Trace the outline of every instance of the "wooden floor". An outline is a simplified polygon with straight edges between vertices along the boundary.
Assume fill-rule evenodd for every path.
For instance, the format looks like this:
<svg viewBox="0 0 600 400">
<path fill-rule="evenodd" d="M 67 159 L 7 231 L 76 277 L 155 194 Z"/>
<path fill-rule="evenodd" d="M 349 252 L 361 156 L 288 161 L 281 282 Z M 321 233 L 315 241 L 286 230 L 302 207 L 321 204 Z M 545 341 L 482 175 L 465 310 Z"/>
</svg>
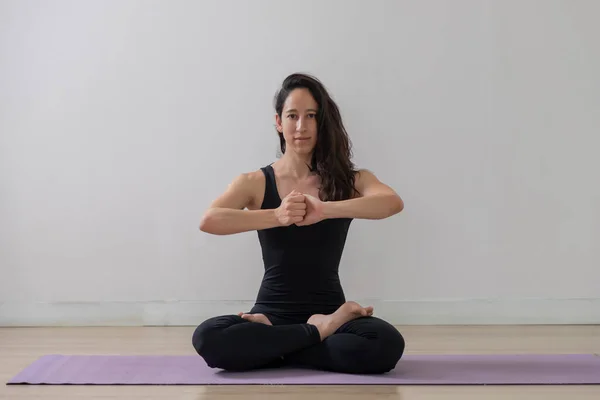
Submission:
<svg viewBox="0 0 600 400">
<path fill-rule="evenodd" d="M 95 328 L 0 328 L 0 399 L 165 399 L 199 400 L 204 399 L 307 399 L 316 400 L 328 398 L 337 399 L 511 399 L 596 399 L 600 399 L 600 386 L 350 386 L 95 386 L 5 386 L 5 382 L 42 354 L 194 354 L 191 344 L 192 327 Z M 522 326 L 420 327 L 398 327 L 407 340 L 407 354 L 430 353 L 600 353 L 600 326 Z"/>
</svg>

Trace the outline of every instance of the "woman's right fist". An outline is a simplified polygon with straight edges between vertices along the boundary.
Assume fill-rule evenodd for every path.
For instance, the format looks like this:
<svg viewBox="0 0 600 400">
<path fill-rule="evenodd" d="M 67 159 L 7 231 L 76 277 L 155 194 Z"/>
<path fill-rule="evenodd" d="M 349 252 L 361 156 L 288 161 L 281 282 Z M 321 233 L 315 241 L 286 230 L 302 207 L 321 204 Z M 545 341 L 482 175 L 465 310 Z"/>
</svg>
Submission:
<svg viewBox="0 0 600 400">
<path fill-rule="evenodd" d="M 304 217 L 306 214 L 306 207 L 305 198 L 303 194 L 295 190 L 294 190 L 286 196 L 282 201 L 280 206 L 275 210 L 275 214 L 281 226 L 288 226 L 303 221 Z"/>
</svg>

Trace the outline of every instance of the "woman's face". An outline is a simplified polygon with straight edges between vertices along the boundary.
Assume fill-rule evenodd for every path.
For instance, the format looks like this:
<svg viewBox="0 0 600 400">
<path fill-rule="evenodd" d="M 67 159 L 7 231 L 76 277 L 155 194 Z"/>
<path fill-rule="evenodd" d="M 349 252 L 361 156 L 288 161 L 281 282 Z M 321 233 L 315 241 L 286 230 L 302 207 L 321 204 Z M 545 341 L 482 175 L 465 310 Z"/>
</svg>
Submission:
<svg viewBox="0 0 600 400">
<path fill-rule="evenodd" d="M 317 141 L 317 116 L 318 105 L 308 89 L 300 88 L 293 90 L 288 96 L 283 106 L 281 117 L 276 114 L 276 123 L 278 132 L 283 133 L 286 144 L 286 152 L 290 150 L 300 154 L 309 154 L 313 151 Z"/>
</svg>

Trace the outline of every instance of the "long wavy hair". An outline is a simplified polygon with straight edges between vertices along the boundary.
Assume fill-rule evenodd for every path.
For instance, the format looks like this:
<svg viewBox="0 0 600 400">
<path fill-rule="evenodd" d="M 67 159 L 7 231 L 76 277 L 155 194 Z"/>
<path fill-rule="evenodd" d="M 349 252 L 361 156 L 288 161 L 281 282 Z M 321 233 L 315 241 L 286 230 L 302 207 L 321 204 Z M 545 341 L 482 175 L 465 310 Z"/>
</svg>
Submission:
<svg viewBox="0 0 600 400">
<path fill-rule="evenodd" d="M 311 160 L 310 170 L 318 175 L 321 180 L 320 196 L 323 201 L 334 201 L 350 199 L 358 192 L 355 187 L 355 178 L 356 170 L 352 160 L 352 144 L 343 123 L 339 109 L 327 91 L 324 85 L 316 78 L 307 74 L 295 73 L 285 78 L 275 97 L 274 102 L 275 110 L 281 119 L 283 106 L 288 96 L 294 89 L 301 88 L 309 90 L 318 105 L 317 116 L 317 142 Z M 285 153 L 286 145 L 283 134 L 279 132 L 281 154 Z"/>
</svg>

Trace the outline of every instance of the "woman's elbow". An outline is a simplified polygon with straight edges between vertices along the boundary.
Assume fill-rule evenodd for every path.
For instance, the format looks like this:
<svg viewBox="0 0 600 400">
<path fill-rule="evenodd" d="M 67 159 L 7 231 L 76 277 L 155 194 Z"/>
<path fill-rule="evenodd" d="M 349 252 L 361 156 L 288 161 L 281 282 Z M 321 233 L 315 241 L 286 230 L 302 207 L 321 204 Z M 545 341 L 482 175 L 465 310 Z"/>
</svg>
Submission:
<svg viewBox="0 0 600 400">
<path fill-rule="evenodd" d="M 391 203 L 391 215 L 394 215 L 400 213 L 404 208 L 404 203 L 400 196 L 396 195 L 394 195 L 390 203 Z"/>
<path fill-rule="evenodd" d="M 201 218 L 199 226 L 200 231 L 207 233 L 214 233 L 214 210 L 212 209 L 208 209 Z"/>
</svg>

